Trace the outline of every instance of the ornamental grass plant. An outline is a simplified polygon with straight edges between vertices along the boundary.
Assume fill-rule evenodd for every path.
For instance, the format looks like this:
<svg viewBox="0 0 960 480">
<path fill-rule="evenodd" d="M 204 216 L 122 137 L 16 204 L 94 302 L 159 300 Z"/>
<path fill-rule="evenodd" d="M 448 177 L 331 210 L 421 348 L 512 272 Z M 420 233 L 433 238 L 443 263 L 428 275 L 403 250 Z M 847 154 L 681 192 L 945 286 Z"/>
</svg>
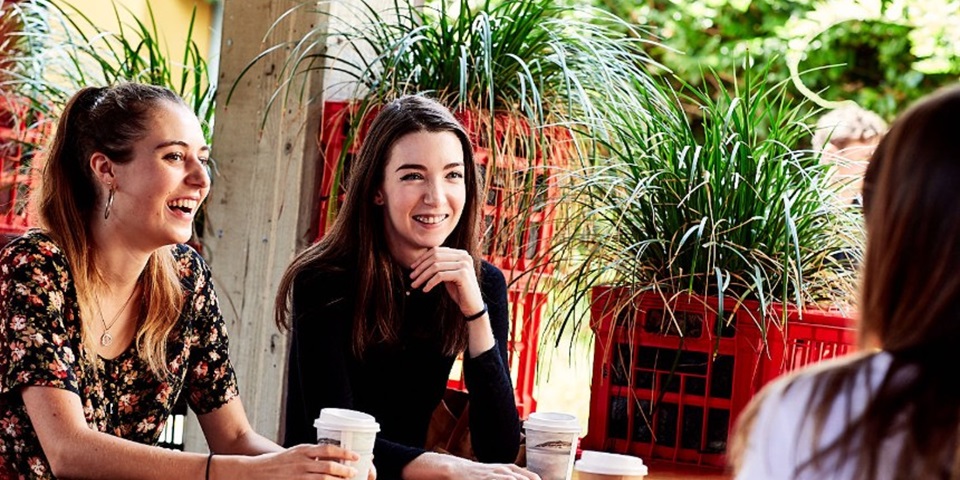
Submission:
<svg viewBox="0 0 960 480">
<path fill-rule="evenodd" d="M 404 94 L 427 94 L 440 100 L 462 118 L 469 117 L 476 145 L 489 152 L 485 168 L 486 187 L 504 193 L 497 201 L 517 215 L 494 221 L 490 242 L 519 250 L 525 250 L 525 217 L 535 205 L 547 205 L 549 182 L 542 180 L 556 171 L 579 165 L 582 155 L 583 132 L 603 125 L 603 106 L 634 92 L 635 84 L 653 83 L 646 70 L 650 61 L 643 51 L 648 35 L 638 35 L 635 28 L 601 9 L 564 6 L 549 0 L 514 0 L 474 2 L 417 2 L 398 0 L 383 11 L 363 0 L 356 2 L 307 2 L 296 5 L 279 18 L 271 29 L 283 28 L 285 18 L 302 9 L 321 16 L 318 26 L 295 41 L 267 47 L 239 76 L 273 52 L 284 52 L 278 67 L 278 84 L 270 103 L 307 103 L 305 73 L 320 69 L 340 79 L 329 86 L 353 101 L 349 132 L 336 169 L 333 192 L 337 190 L 361 125 L 389 100 Z M 331 195 L 327 218 L 331 222 L 338 208 L 336 195 Z M 653 99 L 647 105 L 659 109 Z"/>
<path fill-rule="evenodd" d="M 565 273 L 554 291 L 554 309 L 547 323 L 548 337 L 559 340 L 566 330 L 579 331 L 589 311 L 591 288 L 598 285 L 625 287 L 634 297 L 652 291 L 667 301 L 685 293 L 718 299 L 708 307 L 718 313 L 717 329 L 729 326 L 734 317 L 724 310 L 724 299 L 759 301 L 761 312 L 769 312 L 772 303 L 781 303 L 802 309 L 811 306 L 850 307 L 863 236 L 859 210 L 840 201 L 829 163 L 820 162 L 819 153 L 801 148 L 808 140 L 816 111 L 803 101 L 792 101 L 785 83 L 767 83 L 767 67 L 752 65 L 733 73 L 743 86 L 734 81 L 713 98 L 704 87 L 684 86 L 666 111 L 649 108 L 649 102 L 672 96 L 668 89 L 651 94 L 639 83 L 636 94 L 603 104 L 607 122 L 605 136 L 598 136 L 591 166 L 571 173 L 561 202 L 566 206 L 550 257 Z M 782 326 L 786 316 L 767 315 L 754 319 L 761 331 Z M 716 73 L 706 73 L 703 84 L 724 83 Z M 683 103 L 697 105 L 697 111 L 683 111 Z"/>
<path fill-rule="evenodd" d="M 196 6 L 190 19 L 182 52 L 171 52 L 166 45 L 149 0 L 146 18 L 140 18 L 113 0 L 112 5 L 117 24 L 116 31 L 104 29 L 85 14 L 83 5 L 57 0 L 24 0 L 4 5 L 7 15 L 16 18 L 21 25 L 19 31 L 12 34 L 10 40 L 17 44 L 18 53 L 4 69 L 2 87 L 5 92 L 30 101 L 34 109 L 46 118 L 56 118 L 72 94 L 86 86 L 112 85 L 126 80 L 167 87 L 179 94 L 199 117 L 208 141 L 212 131 L 214 110 L 215 78 L 208 72 L 207 63 L 194 38 L 196 30 Z"/>
</svg>

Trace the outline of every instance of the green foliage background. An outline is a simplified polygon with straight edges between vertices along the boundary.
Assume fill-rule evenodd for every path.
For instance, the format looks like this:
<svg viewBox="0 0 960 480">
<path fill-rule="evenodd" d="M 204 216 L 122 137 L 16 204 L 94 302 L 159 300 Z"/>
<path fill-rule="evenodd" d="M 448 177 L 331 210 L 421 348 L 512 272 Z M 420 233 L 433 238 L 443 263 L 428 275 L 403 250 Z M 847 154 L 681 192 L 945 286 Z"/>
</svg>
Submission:
<svg viewBox="0 0 960 480">
<path fill-rule="evenodd" d="M 749 53 L 757 66 L 772 63 L 768 80 L 779 81 L 790 77 L 788 62 L 792 55 L 798 55 L 802 82 L 812 91 L 831 101 L 852 100 L 889 120 L 915 100 L 939 87 L 956 81 L 960 75 L 960 2 L 953 0 L 692 0 L 591 0 L 597 5 L 634 24 L 650 27 L 665 47 L 654 49 L 650 54 L 684 81 L 695 84 L 701 81 L 703 68 L 712 68 L 720 72 L 728 72 Z M 566 0 L 577 4 L 582 0 Z"/>
</svg>

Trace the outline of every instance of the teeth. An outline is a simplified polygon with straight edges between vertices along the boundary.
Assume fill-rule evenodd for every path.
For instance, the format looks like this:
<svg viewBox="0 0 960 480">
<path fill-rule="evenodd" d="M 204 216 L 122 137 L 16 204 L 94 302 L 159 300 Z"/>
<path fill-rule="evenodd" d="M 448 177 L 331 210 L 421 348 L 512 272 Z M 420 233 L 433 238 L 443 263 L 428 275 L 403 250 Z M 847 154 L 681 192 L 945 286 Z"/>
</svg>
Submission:
<svg viewBox="0 0 960 480">
<path fill-rule="evenodd" d="M 198 201 L 190 199 L 178 199 L 168 203 L 168 207 L 173 208 L 177 208 L 182 209 L 188 211 L 193 211 L 198 206 Z"/>
<path fill-rule="evenodd" d="M 417 221 L 421 223 L 430 224 L 435 224 L 439 223 L 444 220 L 449 216 L 447 215 L 418 215 L 413 217 Z"/>
</svg>

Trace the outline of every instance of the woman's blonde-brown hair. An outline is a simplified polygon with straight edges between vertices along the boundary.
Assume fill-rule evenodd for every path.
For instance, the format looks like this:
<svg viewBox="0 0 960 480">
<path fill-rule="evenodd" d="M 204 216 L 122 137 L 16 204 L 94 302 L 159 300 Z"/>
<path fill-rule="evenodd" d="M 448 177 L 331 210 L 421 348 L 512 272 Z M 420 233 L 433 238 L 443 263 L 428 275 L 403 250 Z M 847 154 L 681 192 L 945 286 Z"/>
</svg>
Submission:
<svg viewBox="0 0 960 480">
<path fill-rule="evenodd" d="M 87 325 L 95 319 L 95 292 L 103 287 L 104 281 L 94 262 L 97 254 L 90 226 L 94 215 L 103 214 L 96 206 L 105 204 L 99 192 L 89 160 L 95 152 L 103 153 L 113 162 L 123 164 L 132 161 L 134 143 L 145 136 L 158 106 L 163 102 L 186 106 L 181 98 L 167 88 L 131 83 L 107 87 L 88 87 L 80 90 L 69 100 L 59 120 L 55 135 L 46 155 L 36 206 L 40 226 L 62 250 L 69 264 L 81 312 L 83 338 L 91 361 L 96 361 L 96 344 Z M 172 250 L 163 247 L 151 255 L 140 278 L 141 298 L 141 318 L 135 338 L 138 353 L 158 378 L 167 377 L 166 348 L 169 337 L 179 318 L 184 299 Z"/>
</svg>

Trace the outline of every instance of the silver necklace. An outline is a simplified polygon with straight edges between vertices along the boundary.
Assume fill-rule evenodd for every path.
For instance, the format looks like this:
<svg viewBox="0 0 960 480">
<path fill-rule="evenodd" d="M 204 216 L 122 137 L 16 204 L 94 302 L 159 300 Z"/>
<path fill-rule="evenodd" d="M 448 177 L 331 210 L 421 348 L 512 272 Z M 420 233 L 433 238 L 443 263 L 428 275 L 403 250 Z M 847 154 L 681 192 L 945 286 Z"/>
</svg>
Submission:
<svg viewBox="0 0 960 480">
<path fill-rule="evenodd" d="M 95 298 L 97 302 L 97 308 L 99 316 L 104 327 L 104 331 L 100 337 L 100 346 L 107 347 L 112 343 L 113 338 L 109 331 L 116 323 L 132 299 L 137 289 L 138 285 L 134 285 L 134 287 L 127 299 L 108 325 L 102 313 L 99 297 L 94 293 Z"/>
</svg>

